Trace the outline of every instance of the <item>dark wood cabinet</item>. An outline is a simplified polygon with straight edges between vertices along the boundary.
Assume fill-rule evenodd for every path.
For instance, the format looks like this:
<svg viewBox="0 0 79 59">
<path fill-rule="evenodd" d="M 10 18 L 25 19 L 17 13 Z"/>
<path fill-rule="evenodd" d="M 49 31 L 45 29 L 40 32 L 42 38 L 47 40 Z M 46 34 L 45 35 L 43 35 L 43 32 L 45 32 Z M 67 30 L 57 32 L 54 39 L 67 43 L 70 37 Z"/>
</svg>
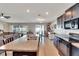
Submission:
<svg viewBox="0 0 79 59">
<path fill-rule="evenodd" d="M 65 16 L 66 20 L 71 20 L 77 18 L 79 18 L 79 3 L 76 4 L 65 11 Z"/>
<path fill-rule="evenodd" d="M 61 24 L 61 18 L 59 16 L 57 19 L 57 28 L 60 28 Z"/>
<path fill-rule="evenodd" d="M 65 11 L 65 20 L 71 20 L 73 17 L 73 8 L 71 8 Z"/>
<path fill-rule="evenodd" d="M 64 28 L 63 24 L 64 26 L 65 15 L 64 14 L 62 15 L 61 16 L 57 18 L 57 24 L 58 28 Z"/>
<path fill-rule="evenodd" d="M 68 21 L 79 18 L 79 3 L 78 3 L 74 5 L 65 11 L 65 13 L 57 18 L 57 28 L 64 28 L 64 22 L 67 21 Z"/>
<path fill-rule="evenodd" d="M 78 23 L 79 16 L 79 3 L 76 4 L 65 11 L 65 18 L 66 18 L 64 23 L 65 27 L 66 30 L 66 27 L 69 27 L 68 30 L 69 28 L 72 29 L 79 29 L 78 27 L 79 25 L 78 26 L 79 22 Z M 67 25 L 68 26 L 66 26 L 66 25 Z"/>
<path fill-rule="evenodd" d="M 62 56 L 70 56 L 70 43 L 66 41 L 64 41 L 66 40 L 58 36 L 55 36 L 54 39 L 54 44 L 58 50 L 59 54 Z M 62 36 L 63 38 L 63 35 Z"/>
<path fill-rule="evenodd" d="M 77 3 L 77 4 L 73 6 L 73 13 L 72 11 L 73 15 L 74 20 L 75 18 L 79 18 L 79 3 Z"/>
</svg>

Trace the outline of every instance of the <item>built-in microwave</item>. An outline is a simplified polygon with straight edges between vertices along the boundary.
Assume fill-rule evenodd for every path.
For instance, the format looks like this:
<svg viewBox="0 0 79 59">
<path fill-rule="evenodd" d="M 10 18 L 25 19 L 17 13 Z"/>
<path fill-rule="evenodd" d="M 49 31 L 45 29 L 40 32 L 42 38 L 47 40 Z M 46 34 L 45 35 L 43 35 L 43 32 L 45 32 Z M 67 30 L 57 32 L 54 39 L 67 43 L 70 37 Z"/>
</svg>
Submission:
<svg viewBox="0 0 79 59">
<path fill-rule="evenodd" d="M 67 29 L 71 29 L 71 20 L 69 21 L 65 21 L 64 24 L 64 28 Z"/>
<path fill-rule="evenodd" d="M 75 19 L 69 20 L 64 22 L 64 28 L 67 29 L 79 29 L 79 18 L 77 18 Z"/>
</svg>

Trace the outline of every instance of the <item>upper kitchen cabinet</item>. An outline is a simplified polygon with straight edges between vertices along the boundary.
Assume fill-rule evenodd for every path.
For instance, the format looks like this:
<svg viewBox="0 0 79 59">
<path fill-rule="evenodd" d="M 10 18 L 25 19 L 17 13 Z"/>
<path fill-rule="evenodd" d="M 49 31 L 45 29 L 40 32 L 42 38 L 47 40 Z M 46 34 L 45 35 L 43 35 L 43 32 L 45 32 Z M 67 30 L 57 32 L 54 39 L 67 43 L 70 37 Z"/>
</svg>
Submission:
<svg viewBox="0 0 79 59">
<path fill-rule="evenodd" d="M 79 3 L 76 4 L 65 11 L 65 16 L 66 20 L 71 20 L 77 18 L 79 18 Z"/>
<path fill-rule="evenodd" d="M 73 17 L 73 7 L 69 8 L 69 9 L 65 11 L 65 20 L 71 20 Z"/>
<path fill-rule="evenodd" d="M 79 18 L 79 3 L 78 3 L 74 5 L 73 8 L 73 13 L 72 11 L 73 15 L 74 20 L 75 18 Z"/>
<path fill-rule="evenodd" d="M 61 17 L 58 17 L 57 20 L 57 28 L 61 28 Z"/>
<path fill-rule="evenodd" d="M 60 28 L 64 28 L 63 24 L 64 25 L 65 14 L 64 16 L 64 14 L 62 15 L 61 16 L 57 18 L 57 27 Z"/>
</svg>

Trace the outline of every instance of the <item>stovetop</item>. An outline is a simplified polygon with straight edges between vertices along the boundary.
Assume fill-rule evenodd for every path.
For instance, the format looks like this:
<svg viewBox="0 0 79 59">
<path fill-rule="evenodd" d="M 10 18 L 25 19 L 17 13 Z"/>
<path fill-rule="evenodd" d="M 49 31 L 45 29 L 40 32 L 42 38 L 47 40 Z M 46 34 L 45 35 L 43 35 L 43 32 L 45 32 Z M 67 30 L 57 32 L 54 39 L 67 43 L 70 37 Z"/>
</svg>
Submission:
<svg viewBox="0 0 79 59">
<path fill-rule="evenodd" d="M 77 37 L 70 37 L 69 40 L 70 42 L 79 43 L 79 38 Z"/>
</svg>

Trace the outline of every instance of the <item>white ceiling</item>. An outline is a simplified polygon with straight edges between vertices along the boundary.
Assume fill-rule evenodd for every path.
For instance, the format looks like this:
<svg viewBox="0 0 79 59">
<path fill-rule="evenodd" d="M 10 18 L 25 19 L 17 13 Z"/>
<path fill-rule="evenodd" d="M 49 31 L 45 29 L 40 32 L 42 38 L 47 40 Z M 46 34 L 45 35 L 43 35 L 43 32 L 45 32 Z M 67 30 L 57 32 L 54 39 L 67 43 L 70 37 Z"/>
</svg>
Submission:
<svg viewBox="0 0 79 59">
<path fill-rule="evenodd" d="M 45 19 L 44 24 L 46 22 L 50 22 L 56 20 L 57 17 L 64 13 L 66 9 L 67 9 L 76 3 L 0 3 L 0 13 L 2 13 L 3 11 L 4 15 L 9 15 L 12 17 L 9 19 L 2 19 L 0 18 L 1 21 L 12 23 L 36 23 L 40 22 L 38 20 L 37 22 L 38 14 L 42 15 L 40 16 Z M 25 12 L 27 11 L 25 10 L 30 9 L 30 13 Z M 48 11 L 50 13 L 47 15 L 44 13 L 46 12 Z"/>
</svg>

